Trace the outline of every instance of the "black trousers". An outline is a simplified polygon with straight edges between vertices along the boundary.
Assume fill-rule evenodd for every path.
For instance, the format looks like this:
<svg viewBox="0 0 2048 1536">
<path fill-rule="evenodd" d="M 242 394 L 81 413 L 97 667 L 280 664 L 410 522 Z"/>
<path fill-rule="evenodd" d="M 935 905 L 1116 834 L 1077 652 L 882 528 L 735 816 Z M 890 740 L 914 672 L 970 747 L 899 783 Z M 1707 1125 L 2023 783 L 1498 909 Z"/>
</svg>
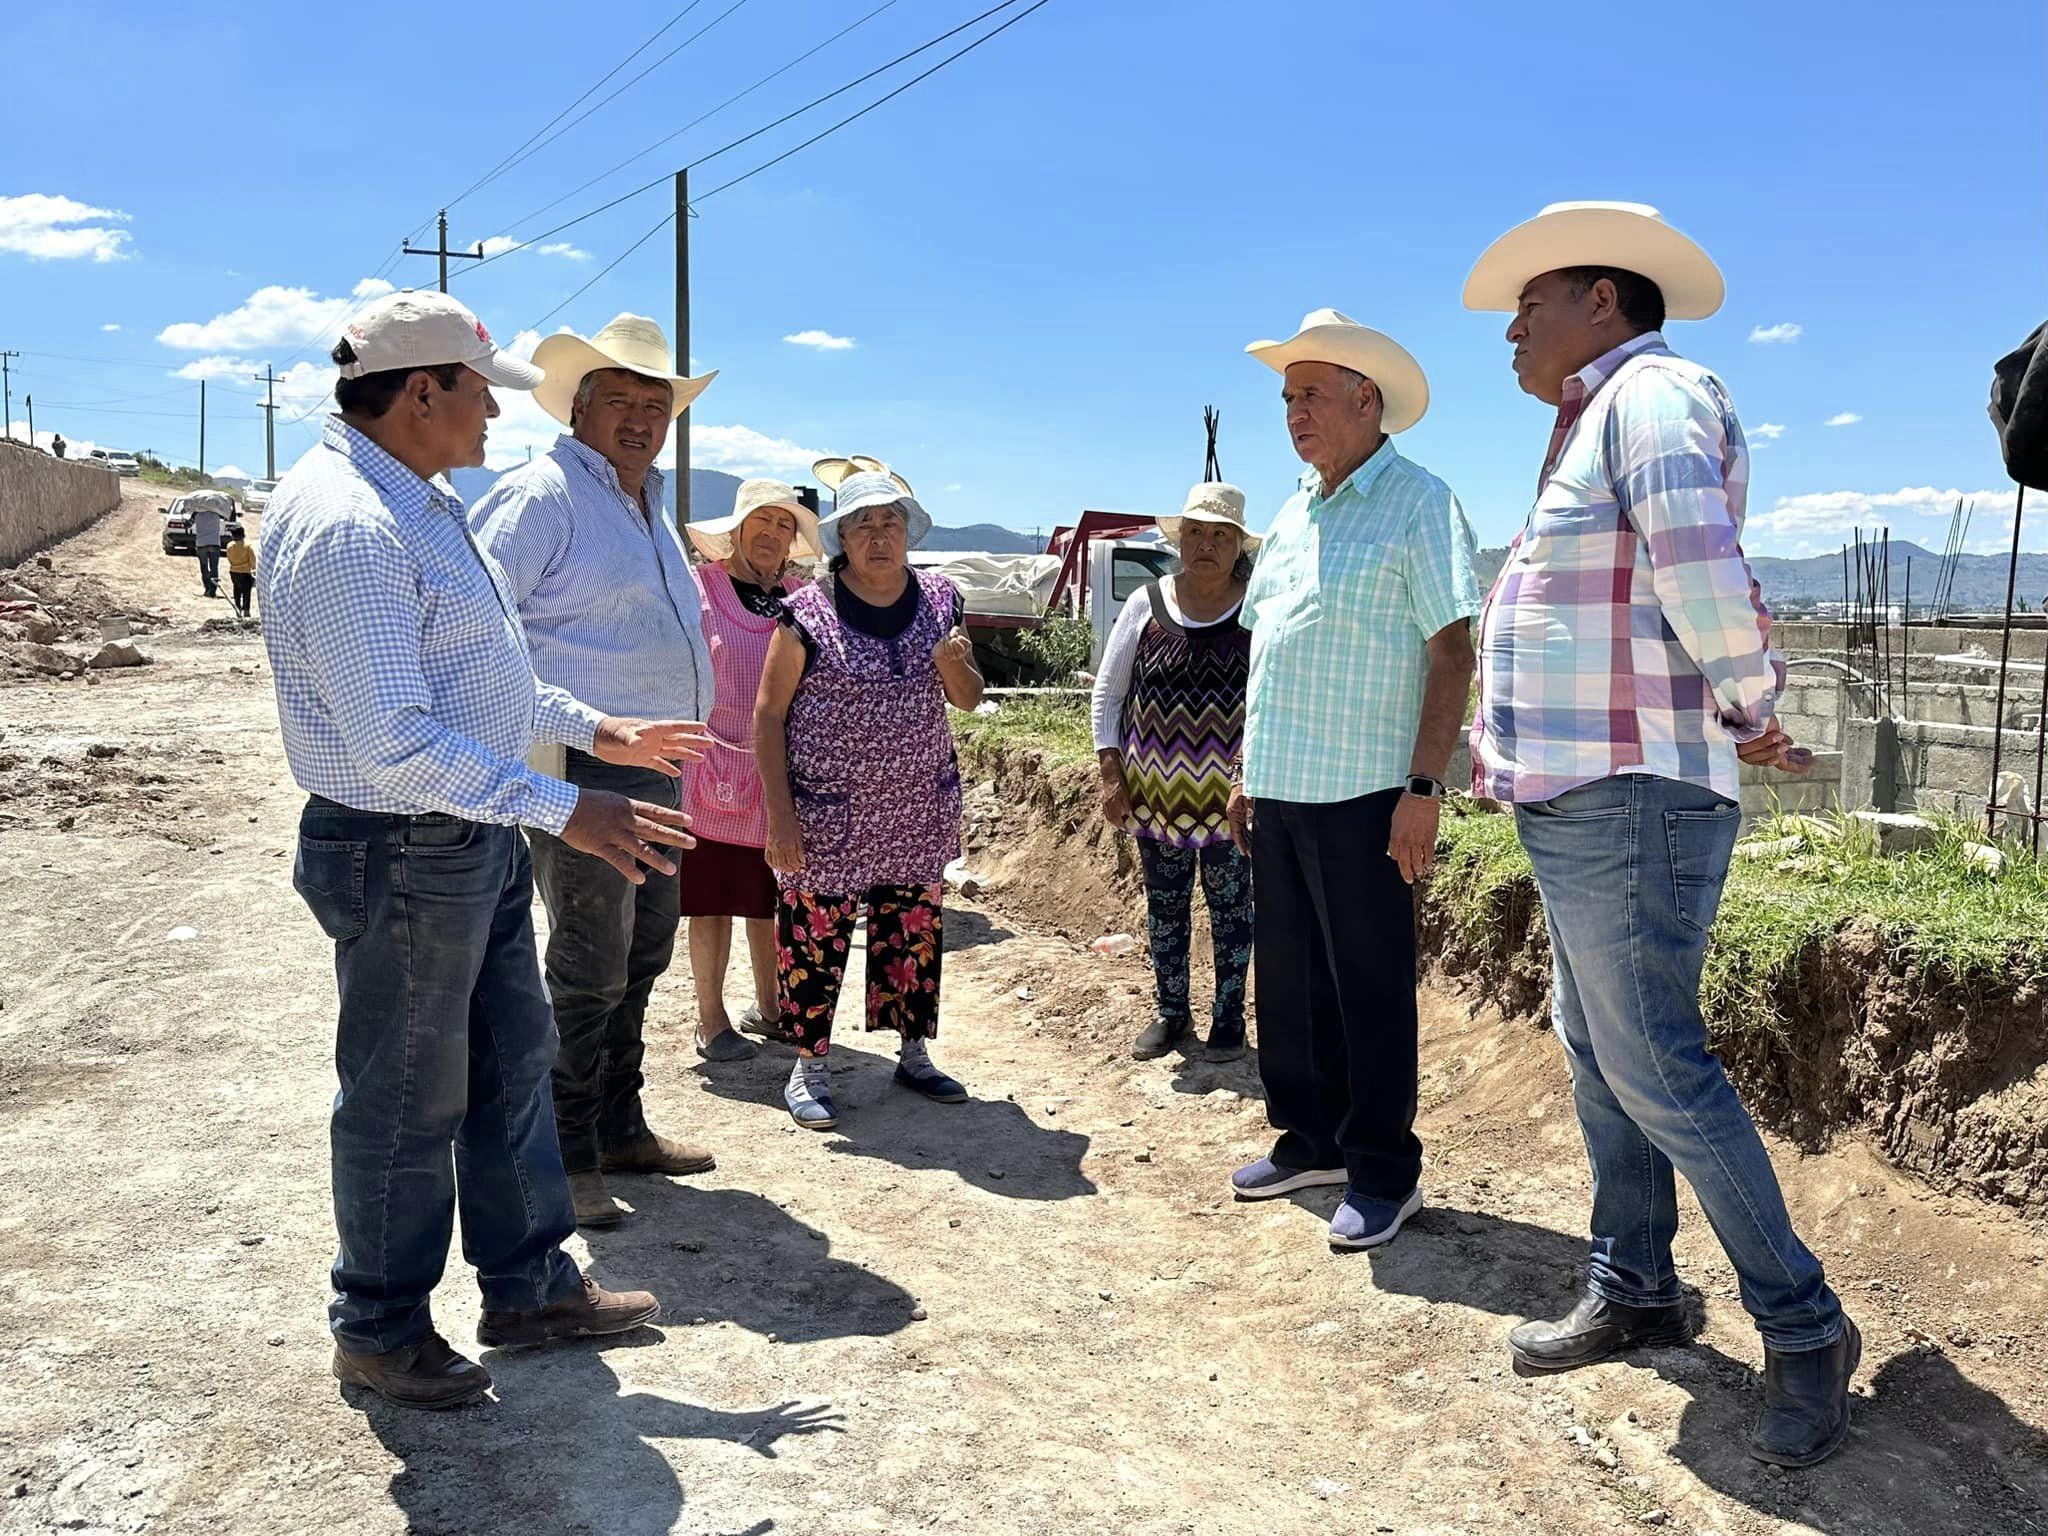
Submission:
<svg viewBox="0 0 2048 1536">
<path fill-rule="evenodd" d="M 1418 1185 L 1422 1147 L 1413 1130 L 1417 1103 L 1418 1043 L 1413 894 L 1387 851 L 1398 788 L 1343 802 L 1311 805 L 1258 799 L 1252 843 L 1258 910 L 1254 941 L 1259 1023 L 1258 1054 L 1270 1123 L 1280 1132 L 1273 1161 L 1291 1169 L 1345 1168 L 1353 1188 L 1368 1196 L 1399 1200 Z"/>
<path fill-rule="evenodd" d="M 652 986 L 670 966 L 679 920 L 680 890 L 677 878 L 648 871 L 645 883 L 636 887 L 604 860 L 577 851 L 545 832 L 529 829 L 535 880 L 548 911 L 550 926 L 543 968 L 561 1042 L 552 1077 L 555 1116 L 565 1170 L 572 1174 L 596 1171 L 603 1149 L 626 1145 L 647 1131 L 641 1104 L 644 1017 Z M 567 781 L 672 808 L 678 804 L 676 781 L 651 770 L 613 766 L 571 748 L 567 755 Z"/>
<path fill-rule="evenodd" d="M 230 572 L 230 578 L 234 607 L 244 617 L 250 616 L 252 611 L 255 579 L 252 573 Z"/>
</svg>

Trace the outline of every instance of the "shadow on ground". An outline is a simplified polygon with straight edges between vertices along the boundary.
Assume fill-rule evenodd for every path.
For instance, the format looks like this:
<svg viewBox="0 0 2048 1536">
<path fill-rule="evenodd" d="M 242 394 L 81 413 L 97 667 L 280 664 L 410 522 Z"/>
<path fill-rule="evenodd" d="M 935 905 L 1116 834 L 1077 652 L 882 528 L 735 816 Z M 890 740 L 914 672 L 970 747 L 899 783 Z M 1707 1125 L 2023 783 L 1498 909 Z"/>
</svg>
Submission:
<svg viewBox="0 0 2048 1536">
<path fill-rule="evenodd" d="M 409 1536 L 454 1536 L 475 1531 L 602 1532 L 606 1536 L 664 1536 L 678 1525 L 687 1497 L 661 1441 L 723 1442 L 772 1459 L 783 1438 L 843 1431 L 842 1417 L 827 1406 L 790 1403 L 734 1412 L 621 1388 L 619 1379 L 597 1345 L 574 1344 L 530 1354 L 486 1353 L 498 1396 L 472 1407 L 441 1414 L 397 1408 L 360 1389 L 343 1389 L 387 1450 L 405 1464 L 391 1477 L 390 1499 L 407 1516 Z M 615 1340 L 608 1348 L 659 1347 L 673 1343 L 651 1328 Z M 770 1519 L 736 1528 L 732 1536 L 765 1536 L 777 1527 Z"/>
<path fill-rule="evenodd" d="M 946 953 L 987 945 L 998 944 L 1017 937 L 1013 931 L 996 925 L 981 911 L 948 906 L 943 913 L 943 948 Z"/>
</svg>

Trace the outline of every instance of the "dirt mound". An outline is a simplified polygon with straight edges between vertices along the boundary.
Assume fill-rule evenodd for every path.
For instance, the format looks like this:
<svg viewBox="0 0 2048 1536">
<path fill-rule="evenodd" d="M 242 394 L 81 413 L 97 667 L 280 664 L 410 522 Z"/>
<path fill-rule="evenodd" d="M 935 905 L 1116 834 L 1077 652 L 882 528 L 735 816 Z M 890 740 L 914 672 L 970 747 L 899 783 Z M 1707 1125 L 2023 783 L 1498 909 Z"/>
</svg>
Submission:
<svg viewBox="0 0 2048 1536">
<path fill-rule="evenodd" d="M 58 831 L 141 832 L 193 849 L 212 842 L 217 832 L 203 787 L 207 773 L 217 774 L 224 759 L 221 752 L 204 749 L 142 755 L 114 743 L 80 738 L 34 752 L 11 746 L 6 733 L 0 731 L 0 828 L 50 828 Z"/>
</svg>

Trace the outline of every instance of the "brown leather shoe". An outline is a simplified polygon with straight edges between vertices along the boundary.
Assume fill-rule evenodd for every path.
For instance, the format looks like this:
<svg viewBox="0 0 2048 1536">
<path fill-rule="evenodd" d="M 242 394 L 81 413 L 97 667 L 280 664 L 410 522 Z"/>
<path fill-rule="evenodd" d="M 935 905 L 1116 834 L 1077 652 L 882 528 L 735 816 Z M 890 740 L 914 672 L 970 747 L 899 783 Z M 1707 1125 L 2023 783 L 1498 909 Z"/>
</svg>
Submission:
<svg viewBox="0 0 2048 1536">
<path fill-rule="evenodd" d="M 601 1175 L 596 1172 L 570 1174 L 568 1178 L 576 1222 L 579 1227 L 602 1228 L 616 1226 L 623 1220 L 624 1212 L 610 1194 Z"/>
<path fill-rule="evenodd" d="M 539 1311 L 524 1313 L 484 1313 L 477 1329 L 478 1342 L 488 1347 L 508 1349 L 532 1347 L 570 1339 L 623 1333 L 654 1320 L 661 1310 L 655 1296 L 643 1291 L 609 1293 L 585 1274 L 581 1291 Z"/>
<path fill-rule="evenodd" d="M 636 1140 L 606 1150 L 601 1157 L 601 1168 L 606 1172 L 626 1172 L 672 1174 L 693 1174 L 712 1170 L 715 1166 L 715 1158 L 708 1148 L 676 1141 L 649 1131 Z"/>
<path fill-rule="evenodd" d="M 436 1410 L 462 1406 L 483 1397 L 493 1383 L 485 1367 L 455 1352 L 438 1333 L 430 1333 L 417 1343 L 382 1353 L 357 1353 L 336 1345 L 332 1365 L 333 1375 L 344 1384 L 368 1388 L 396 1405 L 412 1408 Z"/>
</svg>

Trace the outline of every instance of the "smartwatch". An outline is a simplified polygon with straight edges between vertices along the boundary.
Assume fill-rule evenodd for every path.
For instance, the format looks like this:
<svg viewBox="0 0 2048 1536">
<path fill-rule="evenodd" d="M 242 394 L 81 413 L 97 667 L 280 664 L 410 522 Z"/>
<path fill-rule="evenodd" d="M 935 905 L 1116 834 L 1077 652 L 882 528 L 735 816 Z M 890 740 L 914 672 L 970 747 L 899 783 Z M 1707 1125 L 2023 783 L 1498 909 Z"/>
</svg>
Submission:
<svg viewBox="0 0 2048 1536">
<path fill-rule="evenodd" d="M 1446 796 L 1447 788 L 1443 781 L 1427 775 L 1410 775 L 1405 782 L 1405 792 L 1410 796 L 1427 799 L 1440 799 Z"/>
</svg>

